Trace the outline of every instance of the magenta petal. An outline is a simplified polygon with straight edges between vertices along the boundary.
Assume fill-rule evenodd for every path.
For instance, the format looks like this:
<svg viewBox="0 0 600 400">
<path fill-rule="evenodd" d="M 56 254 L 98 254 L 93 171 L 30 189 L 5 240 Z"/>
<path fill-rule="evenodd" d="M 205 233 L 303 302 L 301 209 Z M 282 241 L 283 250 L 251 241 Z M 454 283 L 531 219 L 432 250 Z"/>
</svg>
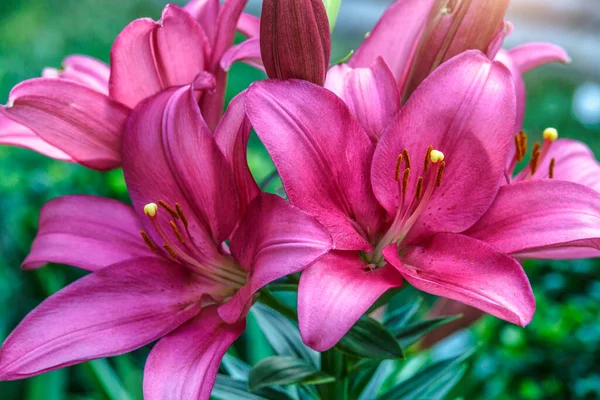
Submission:
<svg viewBox="0 0 600 400">
<path fill-rule="evenodd" d="M 211 69 L 218 65 L 222 56 L 227 49 L 232 46 L 234 39 L 236 30 L 236 26 L 244 8 L 248 0 L 225 0 L 219 11 L 217 21 L 217 29 L 215 42 L 212 49 L 211 65 Z"/>
<path fill-rule="evenodd" d="M 514 259 L 483 242 L 459 234 L 441 233 L 434 236 L 429 244 L 408 249 L 399 259 L 396 245 L 391 245 L 385 248 L 383 253 L 387 261 L 394 265 L 411 285 L 425 292 L 455 300 L 477 308 L 497 317 L 522 326 L 527 325 L 532 319 L 535 309 L 535 299 L 527 277 L 520 264 Z"/>
<path fill-rule="evenodd" d="M 506 66 L 511 73 L 515 87 L 516 94 L 517 114 L 514 133 L 518 134 L 522 127 L 525 113 L 526 103 L 526 92 L 525 83 L 518 67 L 510 55 L 506 50 L 500 49 L 495 58 L 495 60 L 500 62 Z M 512 162 L 516 151 L 516 147 L 513 141 L 507 160 L 509 166 Z M 510 174 L 513 171 L 509 171 Z"/>
<path fill-rule="evenodd" d="M 278 196 L 263 193 L 254 200 L 248 208 L 247 216 L 242 222 L 231 241 L 231 252 L 245 270 L 249 271 L 249 282 L 237 292 L 229 302 L 219 308 L 219 313 L 226 322 L 232 323 L 244 315 L 251 305 L 252 297 L 260 288 L 275 280 L 300 271 L 320 258 L 332 248 L 331 237 L 324 227 L 313 217 L 290 204 Z"/>
<path fill-rule="evenodd" d="M 80 55 L 73 55 L 66 58 L 63 62 L 63 66 L 61 69 L 47 68 L 43 70 L 43 77 L 48 78 L 57 78 L 70 80 L 81 84 L 108 96 L 108 85 L 110 73 L 110 69 L 108 65 L 103 62 L 91 57 Z"/>
<path fill-rule="evenodd" d="M 42 139 L 28 128 L 13 121 L 4 115 L 0 113 L 0 145 L 4 145 L 15 146 L 30 149 L 48 157 L 63 161 L 74 162 L 74 160 L 67 154 L 61 150 L 51 145 Z"/>
<path fill-rule="evenodd" d="M 204 290 L 191 284 L 189 273 L 176 264 L 150 258 L 141 258 L 110 266 L 80 279 L 44 301 L 26 317 L 4 342 L 0 351 L 0 380 L 20 379 L 88 360 L 126 353 L 149 343 L 166 334 L 194 316 L 201 310 L 199 300 Z"/>
<path fill-rule="evenodd" d="M 189 222 L 196 244 L 209 256 L 230 234 L 239 219 L 239 202 L 234 180 L 228 163 L 205 125 L 196 102 L 193 88 L 184 87 L 176 91 L 167 91 L 145 101 L 134 110 L 129 120 L 123 140 L 123 168 L 126 182 L 136 211 L 141 214 L 148 233 L 155 232 L 149 219 L 141 213 L 146 204 L 164 201 L 172 207 L 179 203 Z M 167 229 L 171 215 L 161 208 L 157 217 Z"/>
<path fill-rule="evenodd" d="M 553 169 L 553 176 L 555 180 L 560 180 L 578 183 L 600 192 L 600 164 L 591 150 L 586 144 L 572 139 L 559 139 L 552 144 L 544 159 L 540 164 L 533 178 L 538 179 L 548 178 L 551 160 L 555 159 L 555 166 Z"/>
<path fill-rule="evenodd" d="M 435 189 L 416 228 L 430 232 L 450 231 L 459 232 L 471 226 L 490 206 L 498 190 L 505 168 L 509 145 L 513 139 L 516 109 L 513 85 L 510 73 L 502 64 L 491 61 L 479 51 L 469 51 L 448 61 L 435 70 L 417 89 L 403 108 L 394 122 L 387 128 L 378 144 L 374 155 L 371 173 L 374 193 L 379 201 L 393 216 L 399 204 L 398 185 L 395 176 L 398 155 L 405 149 L 409 151 L 412 161 L 407 197 L 413 199 L 418 176 L 425 176 L 423 162 L 429 146 L 444 153 L 446 166 L 441 186 Z"/>
<path fill-rule="evenodd" d="M 382 58 L 378 58 L 370 68 L 352 68 L 344 64 L 332 67 L 328 72 L 325 87 L 339 96 L 348 106 L 350 110 L 357 118 L 367 133 L 374 139 L 378 139 L 400 109 L 401 105 L 399 92 L 392 74 Z"/>
<path fill-rule="evenodd" d="M 491 245 L 506 253 L 517 255 L 527 252 L 531 257 L 539 250 L 575 247 L 588 247 L 596 250 L 600 249 L 600 193 L 584 186 L 570 182 L 544 179 L 545 180 L 529 180 L 503 186 L 493 204 L 480 221 L 468 230 L 466 234 Z M 588 256 L 590 251 L 584 251 L 583 256 Z"/>
<path fill-rule="evenodd" d="M 149 19 L 139 19 L 132 22 L 118 35 L 111 50 L 110 94 L 112 98 L 132 108 L 142 100 L 153 95 L 166 88 L 190 84 L 198 73 L 206 68 L 206 55 L 208 43 L 205 33 L 189 13 L 174 5 L 166 5 L 160 21 L 156 22 Z"/>
<path fill-rule="evenodd" d="M 207 307 L 197 316 L 163 338 L 154 346 L 148 357 L 144 371 L 144 399 L 149 400 L 164 400 L 168 399 L 189 400 L 208 400 L 211 393 L 221 360 L 227 350 L 243 331 L 245 327 L 245 320 L 241 320 L 231 325 L 224 323 L 219 317 L 215 307 Z"/>
<path fill-rule="evenodd" d="M 370 67 L 379 56 L 384 59 L 393 73 L 400 88 L 404 88 L 404 83 L 410 70 L 412 58 L 416 52 L 418 44 L 427 22 L 435 0 L 396 0 L 384 13 L 373 30 L 357 50 L 348 64 L 352 67 Z"/>
<path fill-rule="evenodd" d="M 387 266 L 371 271 L 357 252 L 346 252 L 334 251 L 321 259 L 304 271 L 300 281 L 298 299 L 299 327 L 304 342 L 312 348 L 318 351 L 324 351 L 334 346 L 381 295 L 388 290 L 402 285 L 402 278 L 392 267 Z"/>
<path fill-rule="evenodd" d="M 115 168 L 120 165 L 121 136 L 130 110 L 111 100 L 101 93 L 71 81 L 45 78 L 38 78 L 26 81 L 14 87 L 9 96 L 9 104 L 5 107 L 0 107 L 0 113 L 29 128 L 45 141 L 65 152 L 79 163 L 93 169 L 104 170 Z"/>
<path fill-rule="evenodd" d="M 261 192 L 249 169 L 247 159 L 247 146 L 251 128 L 250 123 L 246 116 L 245 107 L 245 92 L 242 92 L 230 102 L 227 110 L 216 129 L 214 133 L 215 140 L 225 157 L 231 169 L 239 195 L 240 203 L 240 218 L 245 214 L 247 205 Z"/>
<path fill-rule="evenodd" d="M 204 31 L 211 46 L 214 42 L 216 37 L 217 25 L 216 23 L 220 6 L 219 0 L 191 0 L 185 5 L 184 10 L 191 14 L 193 18 L 197 21 Z"/>
<path fill-rule="evenodd" d="M 513 48 L 508 51 L 510 55 L 522 74 L 547 63 L 554 62 L 569 63 L 571 60 L 565 50 L 556 45 L 548 43 L 527 43 Z"/>
<path fill-rule="evenodd" d="M 264 71 L 264 67 L 262 64 L 260 49 L 260 42 L 258 38 L 251 38 L 237 45 L 230 47 L 224 54 L 220 61 L 220 65 L 225 71 L 229 71 L 233 63 L 240 61 L 248 64 L 260 70 Z"/>
<path fill-rule="evenodd" d="M 342 101 L 330 91 L 308 82 L 292 80 L 288 81 L 265 81 L 253 84 L 246 95 L 246 109 L 253 126 L 269 152 L 282 178 L 286 192 L 292 203 L 316 216 L 318 220 L 331 231 L 336 249 L 358 250 L 371 248 L 367 239 L 378 232 L 382 211 L 372 193 L 368 171 L 373 149 L 372 142 Z"/>
<path fill-rule="evenodd" d="M 260 21 L 259 17 L 246 13 L 242 13 L 238 21 L 237 26 L 237 30 L 241 33 L 248 38 L 258 38 L 260 33 Z"/>
<path fill-rule="evenodd" d="M 92 271 L 100 269 L 119 262 L 141 257 L 157 257 L 142 240 L 140 233 L 142 227 L 137 215 L 131 207 L 112 199 L 89 196 L 65 196 L 52 200 L 44 205 L 40 214 L 38 232 L 29 254 L 21 266 L 25 269 L 33 269 L 41 267 L 49 262 L 70 265 Z"/>
</svg>

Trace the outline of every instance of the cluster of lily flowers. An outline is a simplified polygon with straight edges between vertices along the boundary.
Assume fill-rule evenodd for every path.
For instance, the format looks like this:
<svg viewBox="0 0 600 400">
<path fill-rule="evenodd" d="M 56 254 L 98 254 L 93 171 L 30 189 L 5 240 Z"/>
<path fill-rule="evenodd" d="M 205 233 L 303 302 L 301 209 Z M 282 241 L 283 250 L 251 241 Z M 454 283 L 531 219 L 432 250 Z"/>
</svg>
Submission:
<svg viewBox="0 0 600 400">
<path fill-rule="evenodd" d="M 321 352 L 333 347 L 385 291 L 408 283 L 421 291 L 440 296 L 522 326 L 532 321 L 535 299 L 520 258 L 561 259 L 600 256 L 600 167 L 585 144 L 559 137 L 551 127 L 533 139 L 521 131 L 525 105 L 523 74 L 547 62 L 569 62 L 567 54 L 556 45 L 529 43 L 507 51 L 500 48 L 513 26 L 504 19 L 509 0 L 466 1 L 396 0 L 347 62 L 329 67 L 331 40 L 327 11 L 321 0 L 263 0 L 262 20 L 243 12 L 246 0 L 193 0 L 183 8 L 167 5 L 160 20 L 140 19 L 131 22 L 114 40 L 109 65 L 85 56 L 68 56 L 62 69 L 45 69 L 42 77 L 21 82 L 11 91 L 7 105 L 0 108 L 0 143 L 29 148 L 50 157 L 101 171 L 122 167 L 133 206 L 105 198 L 79 195 L 55 198 L 41 209 L 39 230 L 23 268 L 32 270 L 53 262 L 70 265 L 92 272 L 61 290 L 34 309 L 6 339 L 0 351 L 0 380 L 21 379 L 88 360 L 126 353 L 158 340 L 146 361 L 143 391 L 146 399 L 209 399 L 222 356 L 244 330 L 246 315 L 262 287 L 282 277 L 302 271 L 298 292 L 299 327 L 305 344 Z M 248 167 L 246 146 L 253 127 L 275 163 L 288 199 L 261 192 Z M 239 60 L 266 71 L 269 79 L 253 83 L 223 110 L 228 68 Z M 233 46 L 236 30 L 248 39 Z M 514 170 L 527 157 L 531 161 L 519 172 Z"/>
</svg>

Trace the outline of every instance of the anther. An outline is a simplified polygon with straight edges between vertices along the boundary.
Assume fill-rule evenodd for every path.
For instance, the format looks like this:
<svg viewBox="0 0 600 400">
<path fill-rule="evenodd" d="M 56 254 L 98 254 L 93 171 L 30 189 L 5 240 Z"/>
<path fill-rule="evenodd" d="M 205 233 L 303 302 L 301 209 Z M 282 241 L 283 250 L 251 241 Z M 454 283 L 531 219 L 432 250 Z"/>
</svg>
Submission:
<svg viewBox="0 0 600 400">
<path fill-rule="evenodd" d="M 148 246 L 151 250 L 156 250 L 157 248 L 156 244 L 155 244 L 146 232 L 142 230 L 140 233 L 144 241 Z"/>
<path fill-rule="evenodd" d="M 436 163 L 444 160 L 444 155 L 441 151 L 435 150 L 433 150 L 430 152 L 430 156 L 431 162 L 435 164 Z"/>
<path fill-rule="evenodd" d="M 411 168 L 411 164 L 409 154 L 407 149 L 405 149 L 402 151 L 402 155 L 403 155 L 406 168 Z"/>
<path fill-rule="evenodd" d="M 167 203 L 162 200 L 160 200 L 159 199 L 158 204 L 166 210 L 171 214 L 173 218 L 178 219 L 179 217 L 176 211 L 171 208 Z"/>
<path fill-rule="evenodd" d="M 438 170 L 437 178 L 436 183 L 436 187 L 440 187 L 440 186 L 442 182 L 443 174 L 445 169 L 445 165 L 446 165 L 445 161 L 442 161 Z"/>
<path fill-rule="evenodd" d="M 558 139 L 558 133 L 557 129 L 549 127 L 550 128 L 545 129 L 543 133 L 543 136 L 545 140 L 550 140 L 548 141 L 552 142 Z"/>
<path fill-rule="evenodd" d="M 420 201 L 422 197 L 423 193 L 423 180 L 424 180 L 422 176 L 419 176 L 417 183 L 416 190 L 416 197 L 418 201 Z"/>
<path fill-rule="evenodd" d="M 540 150 L 541 146 L 539 142 L 536 142 L 534 145 L 532 152 L 532 156 L 534 156 L 536 152 L 538 152 Z"/>
<path fill-rule="evenodd" d="M 554 178 L 554 170 L 556 161 L 555 158 L 552 158 L 550 162 L 549 169 L 549 178 L 552 179 Z"/>
<path fill-rule="evenodd" d="M 400 154 L 397 159 L 395 173 L 395 181 L 399 181 L 400 177 L 402 160 L 403 160 L 403 156 L 404 155 Z"/>
<path fill-rule="evenodd" d="M 535 150 L 532 156 L 532 158 L 530 164 L 531 173 L 532 175 L 536 173 L 540 156 L 540 154 L 541 154 L 539 150 Z"/>
<path fill-rule="evenodd" d="M 165 243 L 164 245 L 163 243 L 163 247 L 169 254 L 173 259 L 177 259 L 177 256 L 175 252 L 169 245 Z"/>
<path fill-rule="evenodd" d="M 516 152 L 516 158 L 518 162 L 521 162 L 523 158 L 523 154 L 524 152 L 522 148 L 522 144 L 521 137 L 520 135 L 515 135 L 514 140 L 515 138 Z"/>
<path fill-rule="evenodd" d="M 521 147 L 522 151 L 521 156 L 521 160 L 524 158 L 527 151 L 528 144 L 527 143 L 527 136 L 525 132 L 526 131 L 521 130 L 519 134 L 521 143 Z"/>
<path fill-rule="evenodd" d="M 180 243 L 185 243 L 184 237 L 182 236 L 177 227 L 177 226 L 173 220 L 172 219 L 169 223 L 170 226 L 177 238 Z"/>
<path fill-rule="evenodd" d="M 403 178 L 402 189 L 402 193 L 403 195 L 406 194 L 409 179 L 410 175 L 410 168 L 406 168 L 404 171 Z"/>
<path fill-rule="evenodd" d="M 144 212 L 147 216 L 152 217 L 156 216 L 158 208 L 157 204 L 155 203 L 149 203 L 145 205 L 143 209 Z"/>
<path fill-rule="evenodd" d="M 186 229 L 188 228 L 188 221 L 185 215 L 184 214 L 182 209 L 179 203 L 175 203 L 176 211 L 183 224 Z"/>
<path fill-rule="evenodd" d="M 424 173 L 426 173 L 428 172 L 431 160 L 430 155 L 433 150 L 433 146 L 431 145 L 430 145 L 427 150 L 425 157 L 424 164 Z"/>
</svg>

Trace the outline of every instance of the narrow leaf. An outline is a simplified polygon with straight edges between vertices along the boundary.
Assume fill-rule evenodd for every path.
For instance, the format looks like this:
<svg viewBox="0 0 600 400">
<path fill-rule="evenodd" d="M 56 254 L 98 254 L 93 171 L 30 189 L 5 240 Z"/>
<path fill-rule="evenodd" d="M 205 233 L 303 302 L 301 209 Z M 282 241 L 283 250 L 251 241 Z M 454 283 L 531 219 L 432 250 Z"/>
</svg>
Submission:
<svg viewBox="0 0 600 400">
<path fill-rule="evenodd" d="M 339 11 L 341 4 L 341 0 L 323 0 L 327 14 L 329 22 L 330 28 L 330 32 L 333 32 L 337 19 Z"/>
<path fill-rule="evenodd" d="M 404 358 L 402 349 L 398 342 L 386 327 L 373 319 L 368 317 L 362 317 L 340 341 L 336 346 L 338 350 L 360 358 L 381 359 L 391 359 Z"/>
<path fill-rule="evenodd" d="M 247 381 L 251 367 L 251 366 L 239 359 L 229 354 L 225 354 L 221 364 L 223 368 L 232 379 L 243 381 Z"/>
<path fill-rule="evenodd" d="M 220 400 L 229 400 L 233 399 L 240 400 L 289 400 L 292 398 L 281 392 L 270 389 L 265 389 L 252 393 L 248 392 L 248 386 L 246 382 L 234 379 L 225 375 L 218 374 L 211 395 L 211 399 Z"/>
<path fill-rule="evenodd" d="M 384 324 L 390 331 L 394 331 L 403 327 L 405 327 L 416 314 L 420 308 L 423 302 L 423 297 L 417 297 L 415 301 L 411 303 L 405 305 L 395 310 L 390 314 L 386 316 Z"/>
<path fill-rule="evenodd" d="M 395 331 L 393 331 L 397 340 L 403 348 L 408 347 L 416 342 L 429 332 L 438 327 L 460 318 L 460 314 L 456 316 L 442 317 L 418 322 Z"/>
<path fill-rule="evenodd" d="M 251 369 L 249 377 L 249 389 L 253 391 L 263 388 L 276 385 L 307 384 L 319 384 L 333 382 L 335 378 L 317 369 L 307 361 L 293 357 L 283 356 L 273 356 L 260 361 Z"/>
</svg>

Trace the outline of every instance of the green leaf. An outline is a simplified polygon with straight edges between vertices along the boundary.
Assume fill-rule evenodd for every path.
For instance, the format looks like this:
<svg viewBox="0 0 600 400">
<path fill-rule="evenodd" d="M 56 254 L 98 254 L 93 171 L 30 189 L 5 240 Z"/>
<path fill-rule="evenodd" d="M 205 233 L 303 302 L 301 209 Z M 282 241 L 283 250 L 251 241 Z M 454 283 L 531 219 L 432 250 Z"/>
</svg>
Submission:
<svg viewBox="0 0 600 400">
<path fill-rule="evenodd" d="M 229 354 L 225 354 L 225 355 L 221 363 L 221 365 L 225 371 L 229 374 L 230 377 L 234 379 L 243 381 L 247 381 L 251 367 L 251 366 L 239 359 Z"/>
<path fill-rule="evenodd" d="M 415 343 L 425 335 L 434 329 L 438 327 L 453 321 L 461 317 L 459 314 L 455 316 L 445 317 L 441 317 L 418 322 L 395 331 L 393 331 L 397 340 L 404 349 Z"/>
<path fill-rule="evenodd" d="M 249 377 L 249 389 L 253 391 L 270 386 L 298 384 L 319 384 L 333 382 L 335 378 L 317 369 L 307 361 L 289 356 L 273 356 L 260 361 L 251 369 Z"/>
<path fill-rule="evenodd" d="M 400 382 L 377 398 L 377 400 L 415 400 L 425 398 L 425 393 L 431 393 L 442 380 L 448 385 L 455 380 L 448 378 L 449 374 L 455 376 L 458 366 L 473 354 L 475 350 L 473 349 L 459 356 L 435 362 L 415 374 L 411 377 Z M 459 379 L 455 379 L 457 384 Z"/>
<path fill-rule="evenodd" d="M 248 392 L 248 386 L 246 382 L 234 379 L 226 375 L 218 374 L 211 395 L 211 399 L 218 400 L 229 400 L 233 399 L 240 400 L 290 400 L 291 398 L 284 393 L 271 389 L 265 389 L 252 393 Z"/>
<path fill-rule="evenodd" d="M 380 359 L 391 359 L 404 358 L 401 346 L 390 331 L 383 325 L 371 318 L 365 316 L 360 319 L 340 341 L 336 346 L 337 349 L 348 354 L 361 358 Z"/>
<path fill-rule="evenodd" d="M 66 397 L 67 389 L 67 381 L 66 370 L 60 369 L 27 379 L 26 392 L 24 399 L 29 400 L 62 400 Z"/>
<path fill-rule="evenodd" d="M 285 317 L 272 309 L 260 303 L 256 303 L 251 310 L 268 342 L 273 348 L 277 355 L 299 358 L 310 363 L 315 367 L 319 367 L 319 354 L 305 345 L 302 340 L 297 326 Z"/>
<path fill-rule="evenodd" d="M 423 297 L 417 297 L 415 301 L 411 303 L 405 305 L 399 308 L 390 314 L 386 316 L 384 324 L 391 332 L 406 326 L 419 310 L 423 302 Z"/>
<path fill-rule="evenodd" d="M 92 371 L 98 382 L 108 398 L 111 400 L 131 400 L 131 397 L 124 388 L 115 372 L 106 359 L 96 359 L 98 360 L 89 361 L 87 364 Z"/>
<path fill-rule="evenodd" d="M 454 369 L 449 371 L 435 383 L 431 386 L 429 390 L 423 394 L 422 398 L 426 398 L 429 400 L 444 400 L 449 392 L 455 387 L 464 375 L 467 369 L 467 365 L 463 365 Z"/>
<path fill-rule="evenodd" d="M 341 2 L 341 0 L 323 0 L 327 14 L 329 22 L 330 27 L 330 31 L 333 32 L 337 19 Z"/>
</svg>

